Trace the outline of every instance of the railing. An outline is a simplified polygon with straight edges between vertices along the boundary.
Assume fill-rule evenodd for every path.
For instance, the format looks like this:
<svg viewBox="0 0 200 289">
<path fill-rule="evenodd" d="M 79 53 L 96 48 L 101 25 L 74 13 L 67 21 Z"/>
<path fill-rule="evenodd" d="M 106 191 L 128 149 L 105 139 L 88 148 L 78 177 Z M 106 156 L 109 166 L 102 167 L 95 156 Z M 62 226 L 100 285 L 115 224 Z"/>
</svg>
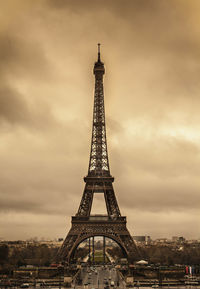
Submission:
<svg viewBox="0 0 200 289">
<path fill-rule="evenodd" d="M 89 221 L 108 221 L 110 219 L 109 216 L 98 215 L 94 215 L 89 217 Z"/>
<path fill-rule="evenodd" d="M 124 222 L 126 221 L 126 217 L 124 216 L 119 216 L 117 217 L 105 215 L 92 215 L 90 216 L 72 216 L 72 221 L 74 222 L 78 221 L 76 222 L 88 222 L 86 221 L 91 222 L 96 222 L 100 221 L 105 222 L 114 222 L 119 221 Z"/>
</svg>

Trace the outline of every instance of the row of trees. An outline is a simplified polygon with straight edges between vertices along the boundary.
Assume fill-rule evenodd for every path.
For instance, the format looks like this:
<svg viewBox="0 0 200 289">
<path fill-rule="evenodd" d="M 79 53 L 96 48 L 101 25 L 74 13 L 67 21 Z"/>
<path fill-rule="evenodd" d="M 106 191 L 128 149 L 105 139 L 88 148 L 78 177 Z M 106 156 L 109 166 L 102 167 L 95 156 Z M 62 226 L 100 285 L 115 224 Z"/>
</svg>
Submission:
<svg viewBox="0 0 200 289">
<path fill-rule="evenodd" d="M 147 247 L 141 248 L 142 256 L 150 262 L 148 263 L 159 263 L 162 265 L 173 265 L 177 264 L 188 265 L 196 265 L 200 264 L 200 245 L 195 247 L 192 246 L 194 245 L 189 245 L 183 246 L 181 250 L 173 249 L 168 246 L 164 246 L 152 245 Z"/>
<path fill-rule="evenodd" d="M 57 248 L 49 248 L 47 245 L 43 244 L 41 245 L 29 245 L 25 247 L 19 247 L 21 246 L 15 247 L 9 247 L 6 245 L 1 245 L 0 248 L 0 265 L 3 267 L 16 267 L 20 266 L 27 265 L 48 266 L 51 264 L 57 251 Z"/>
<path fill-rule="evenodd" d="M 25 265 L 48 266 L 52 263 L 58 249 L 56 248 L 51 248 L 44 244 L 40 245 L 29 245 L 25 247 L 21 246 L 15 247 L 16 246 L 10 247 L 6 245 L 0 245 L 0 264 L 1 268 L 11 268 Z M 142 258 L 146 260 L 150 263 L 159 263 L 162 265 L 172 265 L 177 264 L 192 265 L 196 265 L 200 264 L 200 243 L 199 246 L 195 246 L 189 245 L 183 246 L 182 250 L 175 250 L 167 246 L 150 245 L 150 246 L 140 248 Z M 107 248 L 107 252 L 115 259 L 124 257 L 121 250 L 118 246 L 116 247 L 115 246 Z M 85 248 L 79 248 L 76 253 L 74 257 L 83 259 L 88 254 L 88 250 Z"/>
<path fill-rule="evenodd" d="M 188 265 L 196 265 L 200 264 L 200 245 L 195 247 L 192 245 L 183 246 L 183 250 L 175 250 L 167 246 L 149 245 L 151 246 L 145 247 L 141 247 L 139 248 L 141 253 L 142 259 L 143 259 L 147 260 L 151 265 L 151 263 L 155 264 L 168 265 L 168 266 L 177 264 Z M 120 248 L 118 247 L 115 247 L 107 249 L 108 253 L 115 259 L 122 258 L 122 252 Z"/>
</svg>

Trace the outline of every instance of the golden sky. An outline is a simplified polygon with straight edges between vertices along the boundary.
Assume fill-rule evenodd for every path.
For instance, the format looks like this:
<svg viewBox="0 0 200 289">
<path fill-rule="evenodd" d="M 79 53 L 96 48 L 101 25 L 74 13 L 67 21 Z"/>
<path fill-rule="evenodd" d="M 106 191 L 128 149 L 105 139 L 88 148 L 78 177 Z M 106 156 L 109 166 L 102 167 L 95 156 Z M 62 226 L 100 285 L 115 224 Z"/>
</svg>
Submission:
<svg viewBox="0 0 200 289">
<path fill-rule="evenodd" d="M 0 239 L 27 239 L 35 236 L 53 238 L 65 236 L 70 226 L 70 217 L 76 213 L 80 202 L 84 186 L 83 178 L 87 173 L 89 159 L 94 87 L 93 65 L 97 57 L 97 42 L 102 43 L 101 53 L 106 69 L 104 85 L 105 96 L 108 148 L 111 173 L 115 178 L 114 188 L 122 214 L 127 216 L 129 231 L 135 235 L 149 235 L 153 237 L 170 237 L 174 235 L 184 236 L 188 238 L 200 238 L 200 113 L 200 20 L 199 16 L 200 0 L 43 0 L 39 1 L 23 0 L 0 0 L 0 205 Z M 95 200 L 93 212 L 103 212 L 105 205 L 100 197 Z"/>
</svg>

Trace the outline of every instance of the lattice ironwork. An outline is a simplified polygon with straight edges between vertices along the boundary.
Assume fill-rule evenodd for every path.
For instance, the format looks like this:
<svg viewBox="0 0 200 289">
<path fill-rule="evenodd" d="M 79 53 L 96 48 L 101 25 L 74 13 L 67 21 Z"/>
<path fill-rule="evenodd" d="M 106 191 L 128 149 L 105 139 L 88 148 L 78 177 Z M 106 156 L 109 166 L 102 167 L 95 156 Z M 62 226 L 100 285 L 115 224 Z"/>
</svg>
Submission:
<svg viewBox="0 0 200 289">
<path fill-rule="evenodd" d="M 111 177 L 107 178 L 107 180 L 95 178 L 86 177 L 85 179 L 86 183 L 81 202 L 77 213 L 76 216 L 89 216 L 91 212 L 93 197 L 94 193 L 103 193 L 105 199 L 108 216 L 112 218 L 121 216 L 121 215 L 117 201 L 115 195 L 113 187 L 112 182 L 114 179 Z"/>
<path fill-rule="evenodd" d="M 94 175 L 99 176 L 106 175 L 110 175 L 109 169 L 109 165 L 107 149 L 106 132 L 105 116 L 104 103 L 103 79 L 103 77 L 105 72 L 104 65 L 100 58 L 100 44 L 98 47 L 99 51 L 98 52 L 98 61 L 95 63 L 93 72 L 95 76 L 95 89 L 94 98 L 93 121 L 93 126 L 92 133 L 91 148 L 90 159 L 89 164 L 88 175 Z"/>
<path fill-rule="evenodd" d="M 129 260 L 135 260 L 139 258 L 139 253 L 135 244 L 129 232 L 126 227 L 126 217 L 122 217 L 119 208 L 112 184 L 114 180 L 110 173 L 107 148 L 105 117 L 103 83 L 103 76 L 105 72 L 104 65 L 100 57 L 100 45 L 98 45 L 98 59 L 94 66 L 95 84 L 94 100 L 93 119 L 92 135 L 90 156 L 88 174 L 84 179 L 85 183 L 86 183 L 80 205 L 78 210 L 76 216 L 72 217 L 72 226 L 64 242 L 57 255 L 57 260 L 70 262 L 70 258 L 74 255 L 74 252 L 79 244 L 85 239 L 92 236 L 105 236 L 114 240 L 118 243 Z M 104 195 L 107 211 L 107 216 L 90 216 L 94 193 L 103 193 Z"/>
<path fill-rule="evenodd" d="M 71 257 L 72 259 L 78 246 L 78 245 L 86 239 L 95 236 L 104 236 L 113 240 L 119 245 L 123 252 L 125 257 L 130 261 L 136 260 L 141 256 L 129 232 L 126 227 L 126 217 L 121 217 L 116 220 L 108 219 L 104 221 L 102 220 L 94 220 L 96 219 L 90 220 L 78 220 L 77 218 L 73 219 L 72 223 L 72 227 L 59 251 L 58 260 L 61 260 L 70 263 Z M 98 219 L 98 215 L 96 218 Z"/>
</svg>

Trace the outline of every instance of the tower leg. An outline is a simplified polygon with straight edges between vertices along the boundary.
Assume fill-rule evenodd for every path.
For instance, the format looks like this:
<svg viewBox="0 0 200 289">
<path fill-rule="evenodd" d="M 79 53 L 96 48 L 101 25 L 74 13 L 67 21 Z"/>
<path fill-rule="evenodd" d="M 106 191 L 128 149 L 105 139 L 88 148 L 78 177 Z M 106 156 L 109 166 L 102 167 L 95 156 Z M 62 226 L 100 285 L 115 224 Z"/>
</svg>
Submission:
<svg viewBox="0 0 200 289">
<path fill-rule="evenodd" d="M 105 255 L 105 248 L 106 244 L 105 240 L 105 236 L 103 236 L 103 263 L 105 264 L 106 263 L 105 260 L 106 260 Z"/>
<path fill-rule="evenodd" d="M 89 264 L 91 264 L 91 255 L 90 257 L 91 251 L 91 241 L 89 236 Z"/>
<path fill-rule="evenodd" d="M 94 235 L 92 238 L 92 262 L 94 266 L 95 260 L 94 256 L 95 257 L 94 245 Z"/>
</svg>

